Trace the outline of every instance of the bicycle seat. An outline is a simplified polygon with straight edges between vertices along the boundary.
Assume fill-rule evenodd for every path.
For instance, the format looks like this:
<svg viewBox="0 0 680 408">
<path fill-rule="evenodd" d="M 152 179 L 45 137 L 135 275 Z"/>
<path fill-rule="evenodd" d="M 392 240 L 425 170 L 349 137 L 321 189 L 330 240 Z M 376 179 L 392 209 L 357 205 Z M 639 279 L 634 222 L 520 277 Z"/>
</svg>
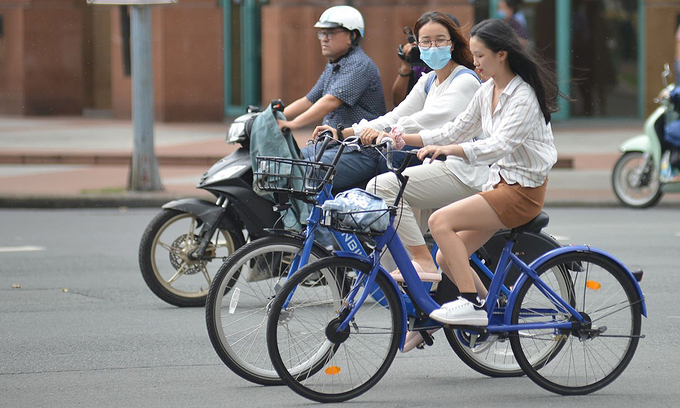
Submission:
<svg viewBox="0 0 680 408">
<path fill-rule="evenodd" d="M 512 229 L 512 232 L 516 233 L 520 233 L 531 232 L 536 233 L 540 232 L 543 228 L 547 226 L 549 222 L 549 217 L 547 213 L 541 211 L 541 213 L 529 222 L 525 224 L 518 227 Z"/>
</svg>

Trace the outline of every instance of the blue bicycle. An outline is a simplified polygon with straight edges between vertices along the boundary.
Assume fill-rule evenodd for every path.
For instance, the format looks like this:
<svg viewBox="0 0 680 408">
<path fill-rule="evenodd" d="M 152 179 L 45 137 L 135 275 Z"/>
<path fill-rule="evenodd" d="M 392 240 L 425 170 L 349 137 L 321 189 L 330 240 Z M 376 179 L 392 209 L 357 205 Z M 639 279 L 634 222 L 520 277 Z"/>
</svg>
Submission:
<svg viewBox="0 0 680 408">
<path fill-rule="evenodd" d="M 234 372 L 246 380 L 263 385 L 283 384 L 268 356 L 266 342 L 266 319 L 273 300 L 287 279 L 302 266 L 333 254 L 314 241 L 322 213 L 318 207 L 314 207 L 307 220 L 305 235 L 283 230 L 270 230 L 271 236 L 258 239 L 245 245 L 226 259 L 212 281 L 206 304 L 206 318 L 208 331 L 213 347 L 223 362 Z M 269 157 L 260 159 L 259 175 L 264 176 L 260 188 L 281 194 L 279 208 L 285 210 L 288 197 L 296 197 L 320 205 L 333 197 L 331 193 L 334 165 L 308 161 Z M 495 377 L 523 375 L 522 370 L 513 357 L 507 336 L 481 336 L 447 328 L 445 335 L 451 347 L 465 364 L 483 374 Z M 561 246 L 553 238 L 537 229 L 524 237 L 517 245 L 523 259 L 530 261 L 543 252 Z M 337 296 L 346 292 L 355 276 L 351 273 L 347 276 L 321 274 L 309 276 L 304 282 L 305 287 L 325 286 Z M 343 251 L 365 257 L 373 244 L 371 240 L 347 231 L 330 230 Z M 505 230 L 493 237 L 475 257 L 480 262 L 489 265 L 496 261 L 509 231 Z M 441 302 L 455 299 L 458 290 L 446 277 L 435 291 L 431 283 L 421 283 L 422 289 Z M 410 321 L 410 329 L 422 330 L 428 342 L 432 340 L 426 331 L 432 327 L 431 322 L 421 316 Z M 493 273 L 477 269 L 483 279 L 489 283 Z M 351 144 L 353 139 L 348 139 L 340 147 L 335 158 L 340 157 L 345 146 Z M 417 315 L 414 305 L 405 297 L 412 315 Z M 322 144 L 316 157 L 321 157 L 326 146 Z M 437 249 L 435 243 L 432 247 L 433 256 Z"/>
<path fill-rule="evenodd" d="M 552 392 L 568 395 L 587 394 L 601 389 L 620 375 L 631 360 L 641 337 L 641 316 L 646 316 L 646 305 L 636 276 L 614 257 L 601 250 L 587 246 L 570 246 L 551 250 L 527 265 L 513 251 L 514 242 L 527 232 L 547 226 L 548 218 L 543 212 L 536 219 L 510 232 L 495 269 L 486 301 L 489 323 L 488 327 L 448 326 L 476 341 L 494 342 L 500 338 L 507 338 L 519 367 L 537 384 Z M 376 236 L 375 251 L 369 256 L 337 251 L 333 257 L 321 259 L 297 271 L 283 286 L 270 306 L 267 327 L 267 343 L 273 366 L 288 386 L 302 396 L 320 402 L 339 402 L 357 397 L 375 385 L 386 372 L 403 342 L 409 320 L 428 315 L 439 306 L 424 288 L 391 224 L 382 235 Z M 415 307 L 416 316 L 409 310 L 400 289 L 380 265 L 380 254 L 386 246 L 403 274 L 408 289 L 406 294 Z M 326 276 L 328 282 L 340 282 L 350 275 L 354 278 L 350 289 L 336 285 L 307 285 L 311 277 Z M 336 229 L 354 231 L 340 222 L 353 214 L 334 214 L 326 217 Z M 513 266 L 520 275 L 508 287 L 506 277 Z M 491 274 L 487 266 L 472 259 L 475 265 Z M 407 180 L 397 171 L 403 190 Z M 393 221 L 397 211 L 393 207 L 388 210 Z"/>
</svg>

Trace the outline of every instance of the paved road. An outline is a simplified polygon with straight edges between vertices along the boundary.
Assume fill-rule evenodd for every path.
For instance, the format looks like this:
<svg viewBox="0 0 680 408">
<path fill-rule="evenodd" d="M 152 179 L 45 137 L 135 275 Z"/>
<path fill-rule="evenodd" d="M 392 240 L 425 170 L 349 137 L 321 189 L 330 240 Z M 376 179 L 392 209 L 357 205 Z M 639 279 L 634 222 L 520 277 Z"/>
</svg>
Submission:
<svg viewBox="0 0 680 408">
<path fill-rule="evenodd" d="M 262 387 L 249 384 L 227 370 L 209 345 L 202 308 L 180 309 L 162 303 L 145 286 L 137 268 L 136 251 L 144 227 L 155 214 L 154 210 L 106 210 L 0 210 L 0 224 L 4 233 L 0 235 L 0 407 L 173 407 L 197 405 L 235 407 L 290 407 L 311 404 L 284 387 Z M 565 243 L 588 243 L 609 250 L 630 266 L 644 266 L 646 272 L 643 284 L 650 316 L 642 322 L 646 336 L 627 371 L 609 387 L 588 397 L 560 397 L 544 391 L 527 379 L 489 379 L 476 374 L 459 362 L 440 335 L 433 347 L 398 356 L 384 379 L 364 396 L 343 405 L 355 407 L 484 406 L 533 407 L 557 406 L 676 407 L 680 392 L 677 387 L 677 368 L 680 364 L 677 342 L 680 332 L 680 313 L 676 305 L 676 288 L 680 286 L 676 255 L 680 240 L 680 222 L 673 208 L 657 208 L 645 211 L 618 209 L 551 209 L 551 224 L 547 230 Z"/>
</svg>

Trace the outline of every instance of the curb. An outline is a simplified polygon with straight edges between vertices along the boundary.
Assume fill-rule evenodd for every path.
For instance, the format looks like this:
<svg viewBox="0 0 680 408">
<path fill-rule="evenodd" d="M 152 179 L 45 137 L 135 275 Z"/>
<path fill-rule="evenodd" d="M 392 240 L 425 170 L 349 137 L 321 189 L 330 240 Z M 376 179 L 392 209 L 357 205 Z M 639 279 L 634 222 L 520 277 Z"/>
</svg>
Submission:
<svg viewBox="0 0 680 408">
<path fill-rule="evenodd" d="M 112 165 L 129 166 L 132 160 L 131 154 L 62 154 L 58 153 L 54 154 L 29 153 L 9 154 L 0 153 L 0 164 L 17 165 L 42 165 L 49 164 L 72 165 Z M 158 165 L 193 166 L 211 166 L 225 156 L 182 156 L 158 155 L 157 159 Z"/>
<path fill-rule="evenodd" d="M 43 209 L 58 209 L 115 208 L 123 207 L 134 208 L 159 208 L 168 202 L 182 198 L 188 198 L 192 195 L 183 195 L 163 193 L 128 193 L 120 195 L 106 195 L 102 194 L 94 195 L 41 196 L 0 195 L 0 208 Z M 206 197 L 195 197 L 203 199 Z"/>
</svg>

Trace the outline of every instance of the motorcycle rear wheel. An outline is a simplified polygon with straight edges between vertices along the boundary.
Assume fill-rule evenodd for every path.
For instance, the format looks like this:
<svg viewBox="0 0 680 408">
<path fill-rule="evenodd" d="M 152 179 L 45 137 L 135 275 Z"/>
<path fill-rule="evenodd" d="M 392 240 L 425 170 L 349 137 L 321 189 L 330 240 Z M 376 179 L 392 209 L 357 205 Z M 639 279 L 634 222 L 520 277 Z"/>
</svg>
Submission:
<svg viewBox="0 0 680 408">
<path fill-rule="evenodd" d="M 656 205 L 662 197 L 661 184 L 658 171 L 651 161 L 651 157 L 646 161 L 644 157 L 644 153 L 635 151 L 630 151 L 621 156 L 616 163 L 612 175 L 612 184 L 614 192 L 620 202 L 627 206 L 635 208 L 644 208 Z"/>
<path fill-rule="evenodd" d="M 144 281 L 154 294 L 164 301 L 175 306 L 186 307 L 204 306 L 211 282 L 224 260 L 245 243 L 241 233 L 218 229 L 211 239 L 203 259 L 193 260 L 188 255 L 198 247 L 201 240 L 200 232 L 201 221 L 195 215 L 172 209 L 163 209 L 148 225 L 141 240 L 139 250 L 139 264 Z"/>
</svg>

